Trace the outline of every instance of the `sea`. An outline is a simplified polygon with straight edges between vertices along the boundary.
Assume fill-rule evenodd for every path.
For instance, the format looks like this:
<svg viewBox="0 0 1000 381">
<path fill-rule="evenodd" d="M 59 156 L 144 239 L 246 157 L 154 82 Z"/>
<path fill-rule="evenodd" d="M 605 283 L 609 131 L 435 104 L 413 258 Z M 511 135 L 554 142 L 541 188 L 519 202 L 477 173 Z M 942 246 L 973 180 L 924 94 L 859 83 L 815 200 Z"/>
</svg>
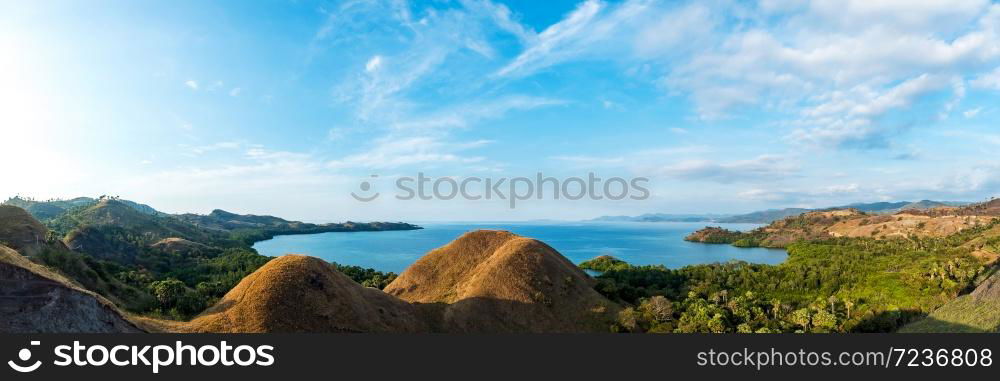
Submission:
<svg viewBox="0 0 1000 381">
<path fill-rule="evenodd" d="M 706 244 L 683 241 L 684 236 L 708 225 L 743 231 L 761 226 L 754 224 L 732 224 L 673 222 L 544 222 L 434 222 L 416 223 L 425 229 L 400 231 L 360 232 L 337 232 L 303 235 L 287 235 L 256 243 L 253 247 L 262 255 L 277 256 L 291 253 L 310 255 L 341 264 L 360 266 L 386 272 L 399 273 L 429 251 L 454 240 L 466 232 L 482 229 L 505 230 L 543 241 L 577 264 L 601 255 L 610 255 L 636 265 L 663 265 L 669 268 L 679 268 L 684 266 L 737 260 L 755 263 L 778 264 L 787 257 L 785 250 L 758 248 L 739 248 L 723 244 Z"/>
</svg>

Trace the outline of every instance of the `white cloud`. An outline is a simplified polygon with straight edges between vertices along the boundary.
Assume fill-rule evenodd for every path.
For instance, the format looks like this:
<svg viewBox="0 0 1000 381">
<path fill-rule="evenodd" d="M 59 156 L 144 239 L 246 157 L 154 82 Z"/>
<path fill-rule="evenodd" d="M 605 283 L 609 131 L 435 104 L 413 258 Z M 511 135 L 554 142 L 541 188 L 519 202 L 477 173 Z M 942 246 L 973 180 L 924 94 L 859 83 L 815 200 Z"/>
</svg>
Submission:
<svg viewBox="0 0 1000 381">
<path fill-rule="evenodd" d="M 199 89 L 199 85 L 197 81 L 195 80 L 188 80 L 184 82 L 185 86 L 193 90 L 197 90 Z"/>
<path fill-rule="evenodd" d="M 229 95 L 233 97 L 236 97 L 240 95 L 242 91 L 243 90 L 239 87 L 234 87 L 229 91 Z"/>
<path fill-rule="evenodd" d="M 550 26 L 540 33 L 537 37 L 522 53 L 506 66 L 496 73 L 501 76 L 509 75 L 521 70 L 530 70 L 532 66 L 536 68 L 551 64 L 556 59 L 554 55 L 569 55 L 562 50 L 579 49 L 584 47 L 586 41 L 590 40 L 597 36 L 592 24 L 599 12 L 605 6 L 600 0 L 587 0 L 580 5 L 564 19 Z"/>
<path fill-rule="evenodd" d="M 500 118 L 513 111 L 524 111 L 566 104 L 563 100 L 548 98 L 519 95 L 509 95 L 490 100 L 463 102 L 435 112 L 423 115 L 412 115 L 400 121 L 392 122 L 391 127 L 398 130 L 422 130 L 452 128 L 465 128 L 481 121 Z"/>
<path fill-rule="evenodd" d="M 328 130 L 327 135 L 327 140 L 331 141 L 335 141 L 343 139 L 346 136 L 347 132 L 345 128 L 341 128 L 332 128 Z"/>
<path fill-rule="evenodd" d="M 551 157 L 551 159 L 561 161 L 567 162 L 578 165 L 593 166 L 602 165 L 600 166 L 612 165 L 619 166 L 626 163 L 625 158 L 620 156 L 616 157 L 604 157 L 580 155 L 560 155 Z"/>
<path fill-rule="evenodd" d="M 970 109 L 963 111 L 963 115 L 966 119 L 970 119 L 975 117 L 980 114 L 982 110 L 981 106 L 976 108 Z"/>
<path fill-rule="evenodd" d="M 847 90 L 835 90 L 819 96 L 820 102 L 802 109 L 802 117 L 796 123 L 805 127 L 796 130 L 789 137 L 791 141 L 823 146 L 865 148 L 881 147 L 888 144 L 886 135 L 894 132 L 893 127 L 875 123 L 876 119 L 893 110 L 909 107 L 918 97 L 948 88 L 949 82 L 942 77 L 922 74 L 887 89 L 875 89 L 867 85 L 860 85 Z M 960 85 L 953 85 L 956 99 L 960 100 L 964 95 L 964 87 Z M 944 108 L 949 111 L 955 104 L 945 104 Z"/>
<path fill-rule="evenodd" d="M 235 141 L 224 141 L 211 144 L 194 146 L 185 144 L 182 144 L 178 146 L 183 153 L 189 156 L 198 156 L 207 153 L 224 150 L 233 150 L 241 148 L 245 145 L 241 142 Z"/>
<path fill-rule="evenodd" d="M 675 164 L 668 165 L 660 169 L 661 174 L 680 179 L 707 181 L 722 183 L 770 181 L 794 176 L 798 170 L 798 166 L 789 157 L 777 155 L 762 155 L 752 159 L 735 161 L 723 163 L 700 159 L 683 160 Z"/>
<path fill-rule="evenodd" d="M 371 73 L 377 71 L 382 64 L 382 56 L 378 55 L 375 55 L 367 61 L 365 67 L 365 71 Z"/>
<path fill-rule="evenodd" d="M 326 167 L 337 169 L 356 169 L 360 168 L 381 169 L 390 169 L 420 164 L 422 169 L 432 165 L 449 163 L 465 164 L 481 162 L 485 158 L 477 156 L 462 156 L 461 152 L 481 147 L 493 142 L 487 140 L 480 140 L 461 142 L 446 141 L 437 137 L 425 136 L 402 137 L 386 136 L 376 141 L 374 146 L 367 151 L 327 162 Z"/>
<path fill-rule="evenodd" d="M 740 199 L 754 201 L 762 201 L 786 207 L 797 205 L 801 207 L 810 207 L 814 206 L 825 207 L 837 206 L 836 204 L 845 200 L 851 200 L 858 201 L 858 196 L 869 197 L 861 200 L 866 202 L 875 199 L 885 200 L 885 195 L 880 195 L 877 190 L 865 189 L 857 183 L 850 183 L 846 184 L 834 184 L 807 189 L 769 188 L 754 188 L 741 191 L 735 196 Z"/>
<path fill-rule="evenodd" d="M 985 73 L 970 81 L 970 84 L 975 87 L 983 89 L 1000 90 L 1000 67 L 999 67 L 990 72 Z"/>
</svg>

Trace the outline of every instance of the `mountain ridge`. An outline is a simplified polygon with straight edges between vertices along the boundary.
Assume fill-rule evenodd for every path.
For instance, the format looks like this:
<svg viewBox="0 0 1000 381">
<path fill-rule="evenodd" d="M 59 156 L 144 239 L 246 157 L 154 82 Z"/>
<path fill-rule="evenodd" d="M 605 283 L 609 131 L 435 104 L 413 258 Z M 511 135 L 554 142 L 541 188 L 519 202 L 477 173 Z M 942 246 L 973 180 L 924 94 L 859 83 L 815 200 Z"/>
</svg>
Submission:
<svg viewBox="0 0 1000 381">
<path fill-rule="evenodd" d="M 677 214 L 649 213 L 636 216 L 601 216 L 587 221 L 620 222 L 701 222 L 724 223 L 746 223 L 767 224 L 788 217 L 796 216 L 808 212 L 847 209 L 856 209 L 864 212 L 884 214 L 892 214 L 907 210 L 923 210 L 944 207 L 959 207 L 973 204 L 968 202 L 922 200 L 915 202 L 905 201 L 887 202 L 855 203 L 839 206 L 820 208 L 794 208 L 770 209 L 741 214 Z"/>
</svg>

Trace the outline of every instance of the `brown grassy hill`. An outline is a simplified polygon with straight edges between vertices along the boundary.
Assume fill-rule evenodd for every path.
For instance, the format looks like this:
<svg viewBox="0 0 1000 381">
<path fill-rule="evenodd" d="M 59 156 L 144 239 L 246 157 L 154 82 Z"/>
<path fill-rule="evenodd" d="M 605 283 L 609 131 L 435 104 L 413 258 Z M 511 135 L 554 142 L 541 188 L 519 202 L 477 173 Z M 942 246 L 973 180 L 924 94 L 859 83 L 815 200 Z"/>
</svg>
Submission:
<svg viewBox="0 0 1000 381">
<path fill-rule="evenodd" d="M 416 308 L 376 289 L 365 288 L 334 269 L 331 265 L 317 258 L 293 255 L 287 255 L 273 260 L 245 278 L 218 303 L 191 322 L 166 328 L 189 332 L 425 332 L 430 329 L 417 315 Z"/>
<path fill-rule="evenodd" d="M 835 210 L 808 212 L 801 215 L 789 217 L 774 222 L 767 226 L 755 230 L 751 233 L 757 236 L 759 246 L 768 247 L 782 248 L 796 241 L 803 240 L 817 240 L 829 238 L 833 236 L 827 230 L 832 226 L 846 220 L 856 219 L 866 215 L 855 209 L 841 209 Z"/>
<path fill-rule="evenodd" d="M 445 246 L 432 251 L 412 265 L 384 290 L 388 293 L 410 302 L 421 303 L 424 313 L 435 318 L 432 324 L 436 330 L 448 332 L 603 332 L 620 308 L 593 290 L 593 280 L 568 260 L 546 244 L 505 231 L 481 231 L 467 233 Z"/>
<path fill-rule="evenodd" d="M 746 233 L 719 232 L 717 228 L 708 227 L 691 234 L 687 239 L 698 242 L 731 242 L 741 247 L 741 242 L 752 242 L 757 246 L 782 248 L 798 240 L 813 241 L 839 237 L 872 238 L 879 239 L 917 237 L 945 237 L 966 229 L 987 225 L 997 217 L 986 215 L 928 215 L 927 211 L 909 210 L 892 215 L 880 214 L 869 214 L 853 209 L 830 210 L 810 212 L 776 221 L 768 225 Z M 996 256 L 981 250 L 980 257 Z M 945 208 L 937 208 L 938 213 Z M 949 207 L 949 210 L 960 209 Z"/>
<path fill-rule="evenodd" d="M 68 279 L 42 266 L 33 263 L 15 251 L 5 246 L 0 246 L 0 333 L 97 333 L 142 332 L 110 303 L 100 296 L 84 289 Z"/>
<path fill-rule="evenodd" d="M 994 217 L 984 216 L 930 216 L 912 213 L 908 211 L 893 215 L 882 215 L 851 219 L 839 222 L 825 229 L 833 236 L 886 238 L 897 237 L 904 238 L 913 235 L 924 237 L 944 237 L 971 227 L 988 224 Z"/>
<path fill-rule="evenodd" d="M 48 230 L 25 210 L 15 206 L 5 205 L 0 205 L 0 242 L 1 242 L 25 255 L 32 256 L 40 252 L 47 246 L 46 239 Z"/>
</svg>

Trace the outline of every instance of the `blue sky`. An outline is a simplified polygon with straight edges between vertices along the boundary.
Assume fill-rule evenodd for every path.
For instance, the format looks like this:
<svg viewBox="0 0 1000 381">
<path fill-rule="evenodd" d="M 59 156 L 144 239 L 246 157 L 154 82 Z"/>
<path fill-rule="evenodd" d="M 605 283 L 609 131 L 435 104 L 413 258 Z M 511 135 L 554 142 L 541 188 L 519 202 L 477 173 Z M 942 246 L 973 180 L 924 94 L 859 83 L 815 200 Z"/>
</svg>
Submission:
<svg viewBox="0 0 1000 381">
<path fill-rule="evenodd" d="M 1000 192 L 1000 97 L 1000 5 L 986 0 L 927 1 L 889 0 L 758 1 L 374 1 L 136 2 L 0 1 L 0 131 L 4 177 L 0 195 L 20 194 L 40 198 L 111 194 L 148 203 L 167 212 L 207 212 L 214 208 L 316 221 L 355 220 L 464 220 L 579 219 L 608 214 L 673 213 L 732 213 L 791 206 L 815 207 L 884 200 L 981 200 Z M 375 188 L 391 193 L 392 179 L 421 172 L 437 177 L 587 176 L 649 177 L 652 197 L 647 200 L 531 200 L 512 210 L 503 201 L 400 201 L 387 197 L 359 204 L 349 196 L 371 173 L 380 175 Z"/>
</svg>

